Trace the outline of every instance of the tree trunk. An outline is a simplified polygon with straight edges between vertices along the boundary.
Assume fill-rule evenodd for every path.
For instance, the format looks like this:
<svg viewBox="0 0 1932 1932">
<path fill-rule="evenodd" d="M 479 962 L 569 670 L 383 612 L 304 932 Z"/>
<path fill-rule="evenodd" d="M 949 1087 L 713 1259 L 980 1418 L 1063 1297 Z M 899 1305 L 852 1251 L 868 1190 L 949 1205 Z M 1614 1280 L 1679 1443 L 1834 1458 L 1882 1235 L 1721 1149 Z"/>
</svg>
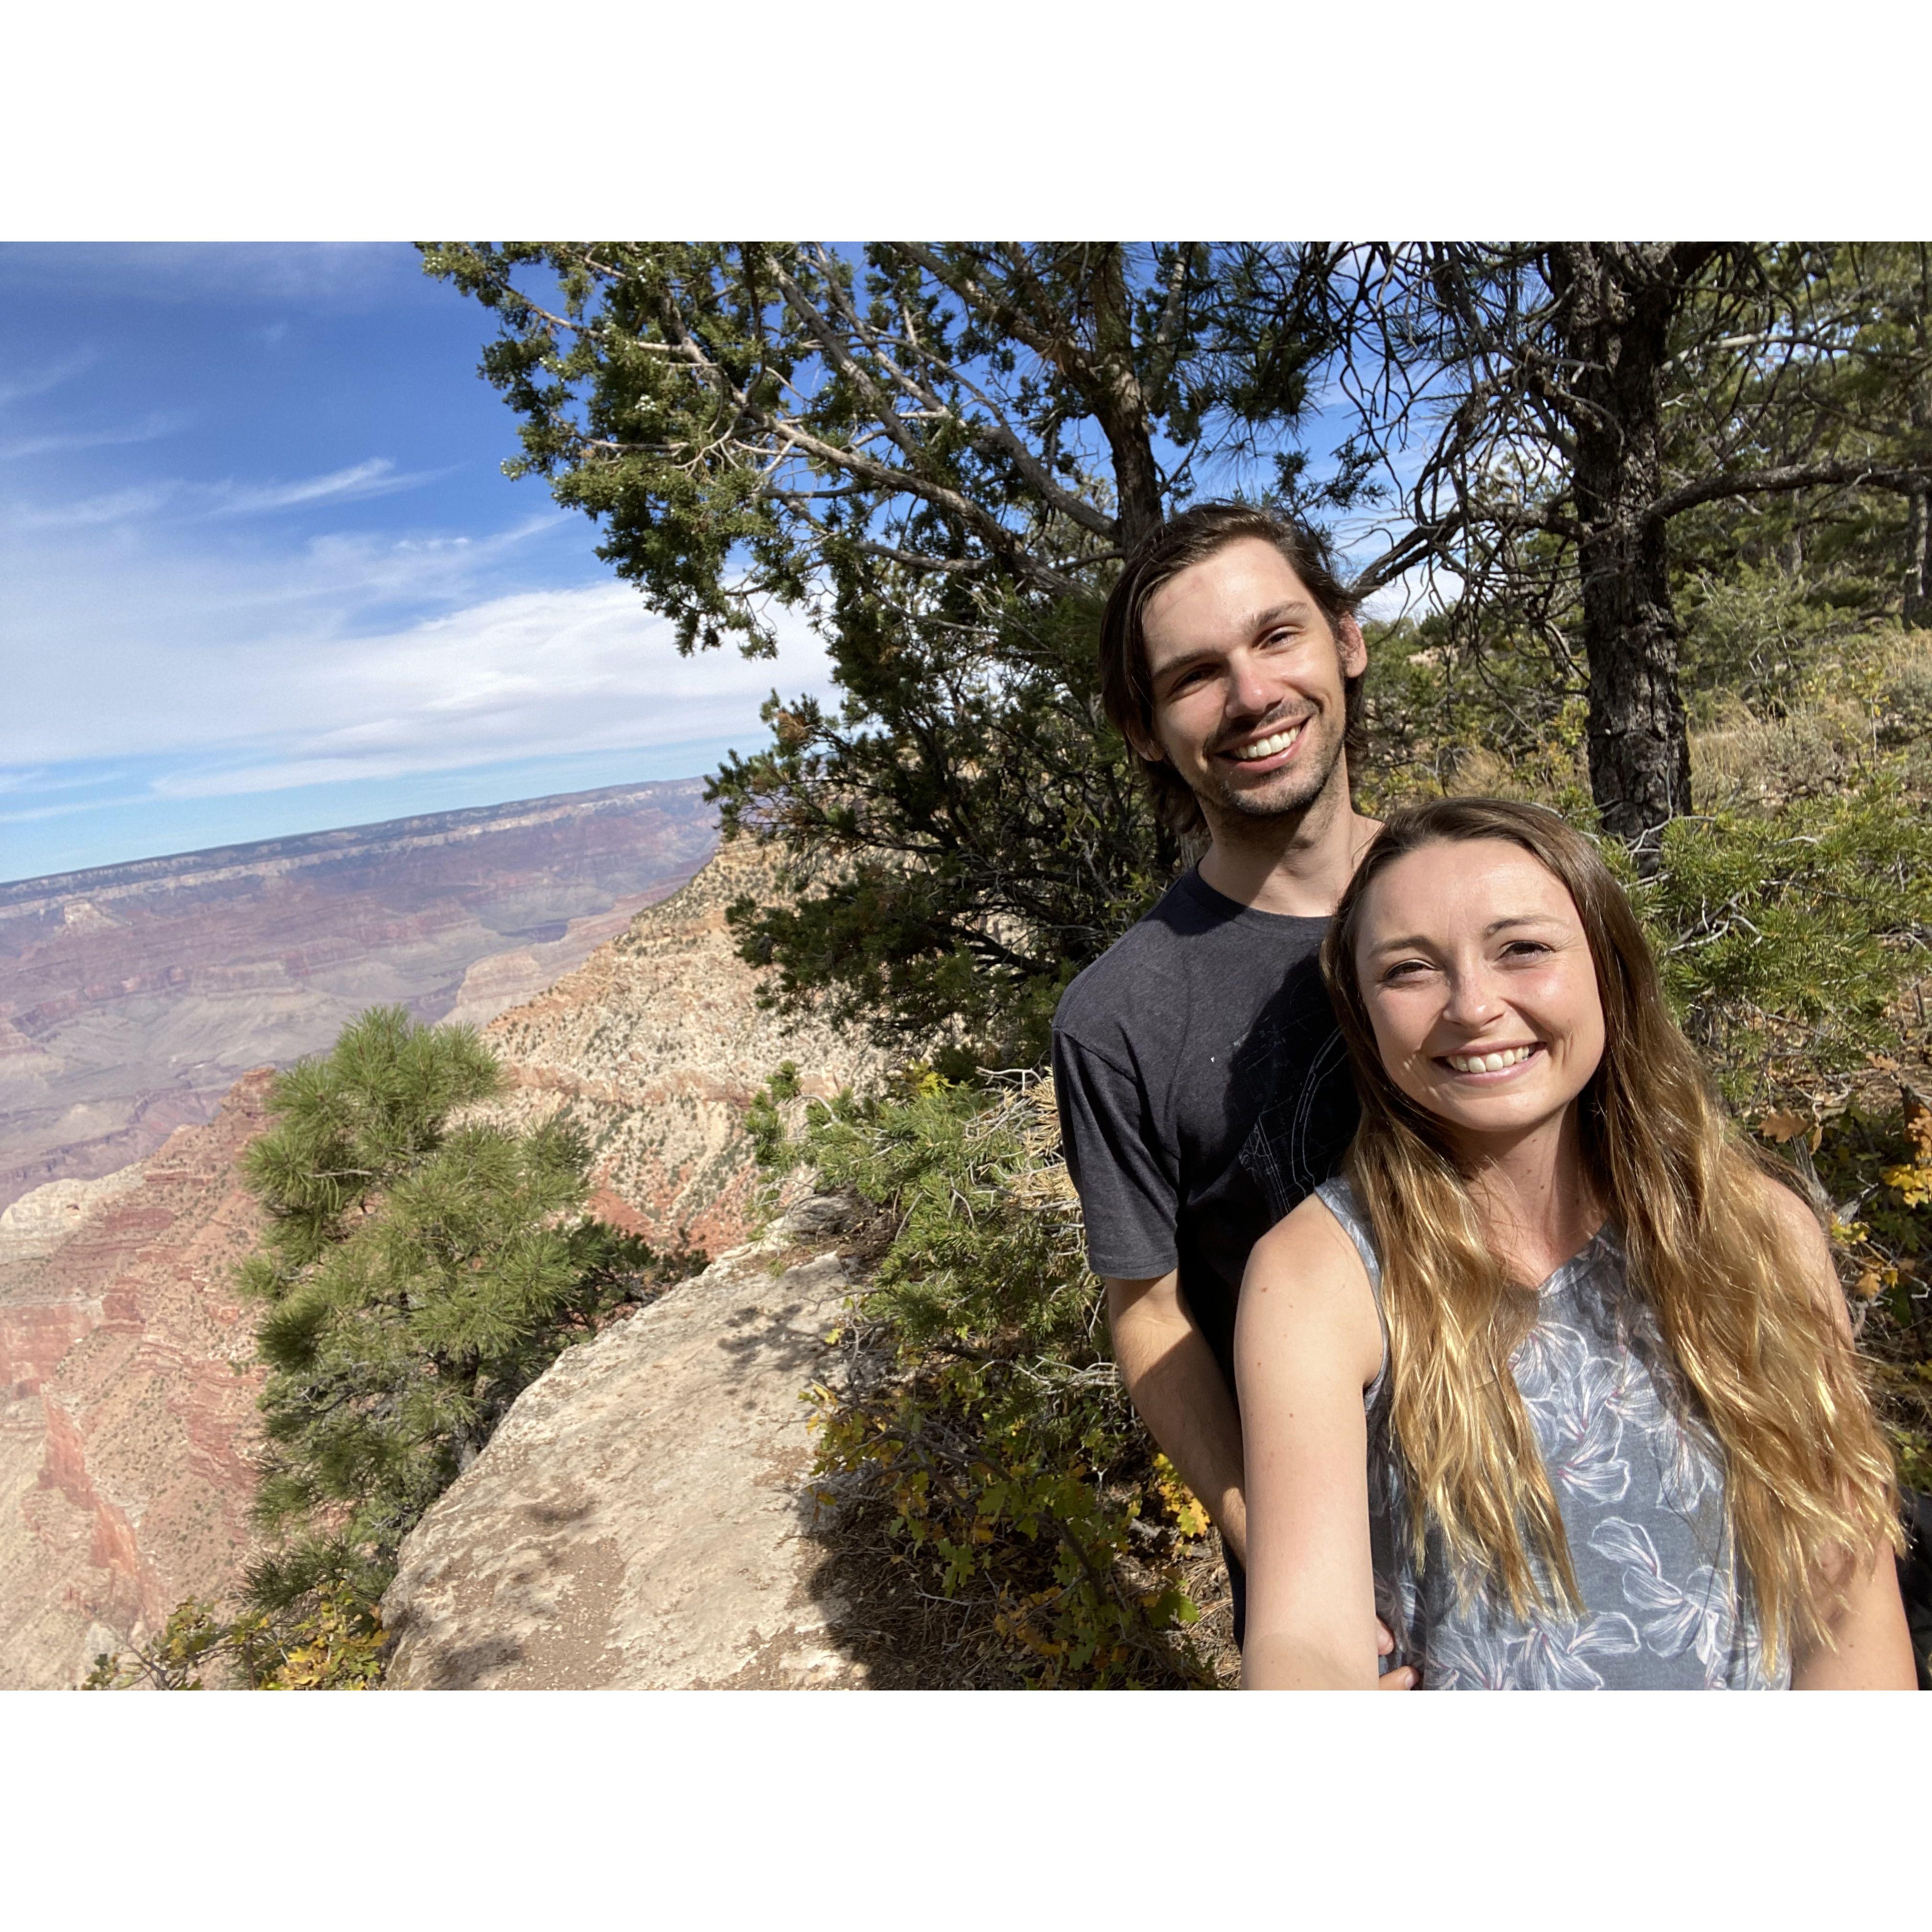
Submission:
<svg viewBox="0 0 1932 1932">
<path fill-rule="evenodd" d="M 1907 554 L 1903 604 L 1903 620 L 1907 628 L 1932 628 L 1932 494 L 1921 488 L 1909 493 Z"/>
<path fill-rule="evenodd" d="M 1120 244 L 1108 244 L 1099 248 L 1088 292 L 1093 307 L 1095 367 L 1100 379 L 1099 393 L 1091 399 L 1113 458 L 1121 548 L 1129 552 L 1162 520 L 1162 501 L 1148 410 L 1137 362 L 1131 302 Z"/>
<path fill-rule="evenodd" d="M 1627 839 L 1652 833 L 1690 804 L 1688 727 L 1678 684 L 1678 627 L 1670 592 L 1666 525 L 1651 514 L 1663 491 L 1663 374 L 1672 320 L 1705 253 L 1630 243 L 1552 244 L 1546 256 L 1550 286 L 1558 300 L 1558 322 L 1575 436 L 1574 484 L 1578 519 L 1584 638 L 1589 670 L 1588 751 L 1592 791 L 1606 830 Z"/>
<path fill-rule="evenodd" d="M 1932 494 L 1922 488 L 1907 493 L 1907 542 L 1901 618 L 1906 628 L 1932 628 Z M 1932 344 L 1928 341 L 1928 321 L 1932 321 L 1932 250 L 1922 243 L 1918 248 L 1919 278 L 1917 312 L 1913 331 L 1916 342 L 1918 374 L 1910 393 L 1908 415 L 1913 435 L 1913 460 L 1922 465 L 1932 454 Z"/>
</svg>

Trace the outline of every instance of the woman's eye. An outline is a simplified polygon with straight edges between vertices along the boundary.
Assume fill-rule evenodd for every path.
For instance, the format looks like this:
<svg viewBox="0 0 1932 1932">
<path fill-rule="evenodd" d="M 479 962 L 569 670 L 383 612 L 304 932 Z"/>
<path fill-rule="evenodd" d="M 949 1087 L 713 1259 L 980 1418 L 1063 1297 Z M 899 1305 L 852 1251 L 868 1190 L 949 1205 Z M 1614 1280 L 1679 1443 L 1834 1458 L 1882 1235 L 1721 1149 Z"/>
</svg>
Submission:
<svg viewBox="0 0 1932 1932">
<path fill-rule="evenodd" d="M 1388 984 L 1414 977 L 1429 970 L 1428 963 L 1420 959 L 1397 962 L 1386 969 L 1382 976 L 1383 983 Z"/>
<path fill-rule="evenodd" d="M 1518 940 L 1510 944 L 1504 950 L 1505 958 L 1532 958 L 1546 954 L 1551 949 L 1544 943 L 1526 940 Z"/>
</svg>

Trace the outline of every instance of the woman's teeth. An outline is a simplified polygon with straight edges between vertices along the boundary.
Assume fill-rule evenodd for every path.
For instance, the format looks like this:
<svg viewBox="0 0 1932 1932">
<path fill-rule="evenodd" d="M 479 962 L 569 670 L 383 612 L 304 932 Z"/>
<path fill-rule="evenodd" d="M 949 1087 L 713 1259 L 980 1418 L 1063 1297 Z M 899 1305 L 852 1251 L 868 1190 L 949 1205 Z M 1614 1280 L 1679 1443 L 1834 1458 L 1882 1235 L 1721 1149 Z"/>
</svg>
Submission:
<svg viewBox="0 0 1932 1932">
<path fill-rule="evenodd" d="M 1533 1044 L 1476 1056 L 1448 1055 L 1444 1057 L 1454 1070 L 1466 1073 L 1497 1071 L 1520 1062 L 1536 1050 Z"/>
<path fill-rule="evenodd" d="M 1293 728 L 1276 734 L 1240 748 L 1232 754 L 1238 761 L 1253 761 L 1274 755 L 1288 748 L 1299 736 L 1301 727 L 1298 724 Z"/>
</svg>

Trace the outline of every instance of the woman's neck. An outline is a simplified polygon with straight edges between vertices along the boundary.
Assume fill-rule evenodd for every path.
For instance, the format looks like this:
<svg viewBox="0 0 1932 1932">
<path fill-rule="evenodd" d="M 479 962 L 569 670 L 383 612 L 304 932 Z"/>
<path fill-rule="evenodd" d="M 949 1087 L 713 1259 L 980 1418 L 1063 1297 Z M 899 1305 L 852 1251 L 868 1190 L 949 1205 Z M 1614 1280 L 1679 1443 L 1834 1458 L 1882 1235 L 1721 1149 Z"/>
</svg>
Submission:
<svg viewBox="0 0 1932 1932">
<path fill-rule="evenodd" d="M 1582 1155 L 1577 1106 L 1574 1102 L 1561 1115 L 1509 1140 L 1466 1141 L 1460 1146 L 1472 1195 L 1495 1252 L 1526 1285 L 1540 1283 L 1586 1246 L 1602 1223 L 1604 1208 L 1589 1183 Z"/>
</svg>

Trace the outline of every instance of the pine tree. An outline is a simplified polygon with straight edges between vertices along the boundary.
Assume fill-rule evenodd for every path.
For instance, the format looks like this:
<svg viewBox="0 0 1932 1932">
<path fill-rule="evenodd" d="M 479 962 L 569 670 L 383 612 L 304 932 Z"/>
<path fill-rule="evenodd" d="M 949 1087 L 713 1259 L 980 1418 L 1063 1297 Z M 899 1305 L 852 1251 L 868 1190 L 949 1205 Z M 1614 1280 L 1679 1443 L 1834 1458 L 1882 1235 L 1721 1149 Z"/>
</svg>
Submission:
<svg viewBox="0 0 1932 1932">
<path fill-rule="evenodd" d="M 268 1213 L 262 1243 L 238 1273 L 243 1292 L 266 1304 L 256 1346 L 270 1375 L 261 1400 L 268 1449 L 255 1502 L 257 1522 L 280 1540 L 249 1576 L 249 1593 L 259 1607 L 283 1609 L 319 1589 L 346 1588 L 371 1603 L 386 1584 L 400 1542 L 439 1493 L 470 1464 L 515 1398 L 572 1341 L 587 1336 L 620 1300 L 640 1297 L 660 1266 L 646 1244 L 587 1215 L 587 1152 L 573 1130 L 554 1123 L 519 1131 L 465 1113 L 500 1091 L 501 1070 L 472 1028 L 422 1026 L 396 1006 L 368 1011 L 345 1030 L 332 1052 L 280 1075 L 268 1101 L 274 1124 L 245 1156 L 247 1181 Z"/>
</svg>

